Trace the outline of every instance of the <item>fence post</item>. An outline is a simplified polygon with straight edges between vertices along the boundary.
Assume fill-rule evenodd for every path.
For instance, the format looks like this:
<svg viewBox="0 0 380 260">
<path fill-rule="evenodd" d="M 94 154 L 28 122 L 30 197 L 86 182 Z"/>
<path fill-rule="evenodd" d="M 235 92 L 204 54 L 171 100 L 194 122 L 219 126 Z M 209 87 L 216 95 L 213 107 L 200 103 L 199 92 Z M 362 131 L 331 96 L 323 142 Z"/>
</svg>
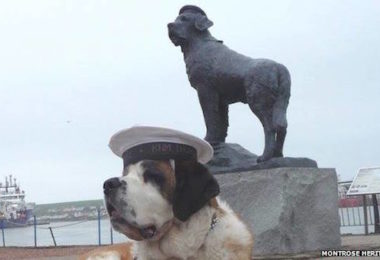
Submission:
<svg viewBox="0 0 380 260">
<path fill-rule="evenodd" d="M 368 221 L 367 210 L 367 206 L 366 195 L 363 195 L 363 207 L 364 219 L 365 235 L 368 235 Z"/>
<path fill-rule="evenodd" d="M 377 197 L 376 197 L 377 195 L 376 194 L 372 194 L 372 202 L 374 213 L 374 233 L 376 234 L 380 233 L 380 224 L 378 204 Z"/>
<path fill-rule="evenodd" d="M 1 223 L 2 235 L 2 239 L 3 247 L 5 247 L 5 241 L 4 226 L 4 220 L 2 220 Z"/>
<path fill-rule="evenodd" d="M 55 238 L 51 227 L 49 227 L 50 232 L 54 243 L 55 248 L 57 246 Z"/>
<path fill-rule="evenodd" d="M 113 229 L 111 225 L 110 230 L 110 235 L 111 241 L 111 245 L 113 245 Z"/>
<path fill-rule="evenodd" d="M 100 215 L 100 208 L 97 209 L 98 213 L 98 244 L 100 247 L 101 243 L 101 230 Z"/>
<path fill-rule="evenodd" d="M 37 227 L 36 217 L 37 216 L 33 215 L 34 223 L 33 221 L 34 225 L 34 247 L 37 247 L 37 234 L 36 225 Z"/>
</svg>

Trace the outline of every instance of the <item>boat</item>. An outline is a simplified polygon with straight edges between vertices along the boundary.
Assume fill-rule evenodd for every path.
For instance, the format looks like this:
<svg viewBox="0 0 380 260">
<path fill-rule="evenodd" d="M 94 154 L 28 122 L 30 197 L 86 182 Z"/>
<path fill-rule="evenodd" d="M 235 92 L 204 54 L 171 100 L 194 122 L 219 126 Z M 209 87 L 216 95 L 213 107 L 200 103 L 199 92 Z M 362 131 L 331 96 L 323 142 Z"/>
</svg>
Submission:
<svg viewBox="0 0 380 260">
<path fill-rule="evenodd" d="M 33 210 L 36 203 L 27 203 L 25 200 L 25 191 L 20 188 L 19 184 L 17 184 L 16 178 L 12 178 L 12 175 L 8 175 L 10 176 L 5 177 L 5 182 L 4 184 L 0 182 L 0 228 L 4 228 L 23 227 L 30 225 L 30 222 L 33 218 Z"/>
</svg>

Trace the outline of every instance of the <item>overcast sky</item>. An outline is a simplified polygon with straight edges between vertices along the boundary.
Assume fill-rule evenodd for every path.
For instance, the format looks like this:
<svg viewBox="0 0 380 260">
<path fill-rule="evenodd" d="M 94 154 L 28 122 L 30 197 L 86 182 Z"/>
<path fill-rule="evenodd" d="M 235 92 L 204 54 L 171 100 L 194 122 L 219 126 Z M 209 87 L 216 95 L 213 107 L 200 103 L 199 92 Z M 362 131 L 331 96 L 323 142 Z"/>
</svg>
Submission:
<svg viewBox="0 0 380 260">
<path fill-rule="evenodd" d="M 105 179 L 121 174 L 122 161 L 111 152 L 107 146 L 110 136 L 116 131 L 136 124 L 172 127 L 201 137 L 205 136 L 205 126 L 195 90 L 191 88 L 186 76 L 182 53 L 168 40 L 166 24 L 175 18 L 180 7 L 190 3 L 200 5 L 214 23 L 211 33 L 231 48 L 255 58 L 270 58 L 286 65 L 292 76 L 292 94 L 288 111 L 288 133 L 284 150 L 286 156 L 315 158 L 320 167 L 335 167 L 342 180 L 351 180 L 360 167 L 380 166 L 380 1 L 319 0 L 309 1 L 104 1 L 38 1 L 5 1 L 0 1 L 0 179 L 9 174 L 16 175 L 26 193 L 28 201 L 43 203 L 102 198 L 102 184 Z M 239 143 L 256 154 L 261 154 L 263 149 L 263 131 L 259 122 L 246 105 L 236 104 L 230 106 L 230 126 L 227 141 Z"/>
</svg>

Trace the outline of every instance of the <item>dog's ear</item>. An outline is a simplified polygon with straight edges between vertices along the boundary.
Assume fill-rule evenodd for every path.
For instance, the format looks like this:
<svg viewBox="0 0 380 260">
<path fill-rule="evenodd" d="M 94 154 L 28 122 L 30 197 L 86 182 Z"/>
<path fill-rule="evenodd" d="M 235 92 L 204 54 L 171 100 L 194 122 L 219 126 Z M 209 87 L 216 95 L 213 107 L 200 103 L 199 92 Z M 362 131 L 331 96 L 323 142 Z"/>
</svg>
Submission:
<svg viewBox="0 0 380 260">
<path fill-rule="evenodd" d="M 196 26 L 194 27 L 200 31 L 204 31 L 211 27 L 213 24 L 213 22 L 207 18 L 207 16 L 200 14 L 199 13 L 196 17 L 194 25 Z"/>
<path fill-rule="evenodd" d="M 219 194 L 219 186 L 215 178 L 211 174 L 205 166 L 195 161 L 176 161 L 175 171 L 176 179 L 176 185 L 173 198 L 173 208 L 174 216 L 181 221 L 185 221 L 194 213 L 201 209 L 212 198 Z"/>
</svg>

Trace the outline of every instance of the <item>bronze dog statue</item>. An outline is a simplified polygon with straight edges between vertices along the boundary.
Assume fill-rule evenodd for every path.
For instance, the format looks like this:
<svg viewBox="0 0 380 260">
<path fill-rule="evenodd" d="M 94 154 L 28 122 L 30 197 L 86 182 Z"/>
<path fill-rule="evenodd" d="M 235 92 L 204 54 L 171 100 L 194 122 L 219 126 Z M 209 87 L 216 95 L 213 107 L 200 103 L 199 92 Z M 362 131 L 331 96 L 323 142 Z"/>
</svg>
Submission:
<svg viewBox="0 0 380 260">
<path fill-rule="evenodd" d="M 265 135 L 265 146 L 263 154 L 256 160 L 260 162 L 266 161 L 274 157 L 283 157 L 283 147 L 286 135 L 287 127 L 286 111 L 289 102 L 291 81 L 287 68 L 283 65 L 267 59 L 253 59 L 231 50 L 220 41 L 214 38 L 208 30 L 213 24 L 208 18 L 203 10 L 196 6 L 187 5 L 181 8 L 178 16 L 174 22 L 168 24 L 169 37 L 175 46 L 180 46 L 183 53 L 188 77 L 192 87 L 196 89 L 203 112 L 207 130 L 205 139 L 212 144 L 224 142 L 227 135 L 228 123 L 228 105 L 237 102 L 247 103 L 252 111 L 259 119 L 263 126 Z"/>
</svg>

